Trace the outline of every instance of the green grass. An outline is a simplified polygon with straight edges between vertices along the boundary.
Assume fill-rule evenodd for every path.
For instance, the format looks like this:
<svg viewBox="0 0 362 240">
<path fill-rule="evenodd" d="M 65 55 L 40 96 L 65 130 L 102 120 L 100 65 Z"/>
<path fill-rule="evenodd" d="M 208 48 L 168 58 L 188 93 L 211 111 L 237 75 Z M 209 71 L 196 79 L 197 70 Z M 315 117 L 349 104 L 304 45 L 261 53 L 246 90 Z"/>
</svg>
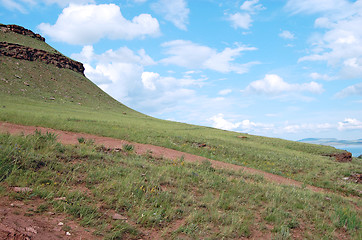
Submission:
<svg viewBox="0 0 362 240">
<path fill-rule="evenodd" d="M 352 182 L 345 181 L 341 178 L 362 172 L 362 160 L 356 158 L 350 163 L 338 163 L 332 158 L 321 156 L 325 154 L 342 151 L 331 147 L 315 145 L 262 137 L 173 122 L 160 120 L 143 115 L 128 109 L 122 105 L 117 105 L 112 108 L 101 108 L 97 110 L 93 107 L 86 104 L 82 105 L 52 101 L 39 101 L 20 96 L 19 97 L 0 95 L 1 105 L 6 107 L 0 107 L 0 120 L 29 125 L 43 126 L 70 131 L 89 133 L 162 146 L 198 155 L 217 160 L 255 168 L 304 182 L 304 183 L 356 195 L 362 190 L 360 185 Z M 198 143 L 205 143 L 207 147 L 199 147 Z M 239 134 L 248 138 L 238 138 Z M 99 105 L 104 104 L 100 101 Z M 125 110 L 129 113 L 124 114 Z"/>
<path fill-rule="evenodd" d="M 60 69 L 50 64 L 26 61 L 0 56 L 0 121 L 6 121 L 20 124 L 41 126 L 64 130 L 88 133 L 162 146 L 206 157 L 212 159 L 263 170 L 309 184 L 345 194 L 360 196 L 362 191 L 361 185 L 342 179 L 356 173 L 361 173 L 362 165 L 362 158 L 355 158 L 349 163 L 337 163 L 334 159 L 321 155 L 343 152 L 332 147 L 308 144 L 279 139 L 262 137 L 198 126 L 156 119 L 137 112 L 116 101 L 79 73 L 66 69 Z M 8 33 L 4 35 L 12 41 L 18 38 L 26 45 L 41 48 L 49 45 L 25 36 L 16 36 Z"/>
<path fill-rule="evenodd" d="M 263 236 L 270 236 L 274 239 L 287 239 L 299 235 L 303 238 L 312 239 L 337 239 L 343 237 L 350 239 L 361 239 L 361 201 L 357 199 L 346 199 L 336 194 L 315 193 L 304 189 L 271 184 L 260 178 L 240 172 L 213 169 L 208 161 L 201 164 L 189 164 L 180 159 L 176 162 L 165 159 L 155 159 L 148 155 L 138 156 L 130 152 L 102 152 L 100 148 L 91 143 L 72 146 L 65 146 L 55 141 L 54 135 L 37 133 L 24 137 L 20 136 L 0 135 L 1 157 L 1 166 L 9 166 L 6 177 L 0 184 L 1 188 L 5 189 L 10 186 L 26 186 L 34 189 L 33 193 L 13 193 L 9 191 L 0 191 L 0 195 L 6 195 L 14 199 L 30 201 L 35 198 L 41 198 L 47 201 L 31 214 L 41 214 L 49 209 L 65 213 L 85 227 L 95 229 L 94 233 L 107 239 L 140 238 L 143 233 L 156 231 L 166 239 L 176 239 L 184 237 L 191 239 L 231 239 L 241 237 L 250 237 L 257 232 Z M 128 222 L 111 220 L 110 212 L 116 212 L 128 218 Z M 56 199 L 65 196 L 65 201 Z M 172 228 L 177 221 L 179 226 Z"/>
<path fill-rule="evenodd" d="M 62 54 L 44 42 L 41 41 L 34 38 L 33 38 L 12 32 L 6 32 L 0 31 L 0 42 L 5 42 L 17 44 L 30 47 L 33 48 L 46 51 L 51 53 Z"/>
</svg>

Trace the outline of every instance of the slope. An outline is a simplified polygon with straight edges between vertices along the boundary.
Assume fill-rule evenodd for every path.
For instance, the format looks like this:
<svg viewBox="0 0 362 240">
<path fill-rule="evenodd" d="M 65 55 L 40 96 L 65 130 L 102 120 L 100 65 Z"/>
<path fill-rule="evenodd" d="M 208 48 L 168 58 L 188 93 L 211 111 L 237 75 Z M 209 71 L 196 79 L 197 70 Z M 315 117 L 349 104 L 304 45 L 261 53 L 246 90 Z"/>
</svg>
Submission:
<svg viewBox="0 0 362 240">
<path fill-rule="evenodd" d="M 345 193 L 356 195 L 361 195 L 361 185 L 342 179 L 361 172 L 362 161 L 354 158 L 352 162 L 343 163 L 337 162 L 332 158 L 325 155 L 344 152 L 331 147 L 315 145 L 262 137 L 198 126 L 156 119 L 139 113 L 123 105 L 106 94 L 80 73 L 40 61 L 28 61 L 0 55 L 0 121 L 5 121 L 28 125 L 42 126 L 57 129 L 80 132 L 112 137 L 141 143 L 152 144 L 190 153 L 212 159 L 254 168 L 293 179 L 304 183 Z M 58 53 L 44 42 L 31 37 L 8 32 L 0 31 L 0 41 L 10 42 L 55 53 Z"/>
</svg>

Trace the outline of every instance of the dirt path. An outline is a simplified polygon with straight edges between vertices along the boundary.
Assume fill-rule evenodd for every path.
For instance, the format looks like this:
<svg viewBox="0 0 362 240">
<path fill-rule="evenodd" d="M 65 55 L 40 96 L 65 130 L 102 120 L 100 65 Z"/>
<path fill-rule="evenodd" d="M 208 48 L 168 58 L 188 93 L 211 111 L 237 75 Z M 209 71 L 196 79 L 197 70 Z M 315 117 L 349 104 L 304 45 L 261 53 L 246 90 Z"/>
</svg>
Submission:
<svg viewBox="0 0 362 240">
<path fill-rule="evenodd" d="M 74 221 L 68 219 L 66 215 L 47 211 L 43 213 L 37 213 L 35 209 L 45 202 L 41 199 L 37 199 L 29 201 L 21 201 L 11 200 L 6 197 L 0 198 L 0 239 L 19 240 L 31 240 L 29 239 L 44 240 L 79 239 L 102 239 L 97 237 Z"/>
<path fill-rule="evenodd" d="M 199 156 L 163 147 L 147 144 L 143 144 L 112 138 L 99 136 L 83 133 L 77 133 L 41 127 L 27 126 L 20 125 L 4 122 L 0 122 L 0 132 L 14 134 L 24 133 L 26 135 L 34 133 L 35 130 L 39 130 L 43 132 L 49 132 L 57 134 L 60 142 L 64 144 L 78 144 L 78 138 L 82 137 L 86 139 L 94 139 L 95 144 L 102 145 L 108 148 L 121 148 L 125 144 L 133 144 L 136 154 L 146 154 L 148 153 L 155 157 L 163 157 L 169 159 L 180 159 L 182 156 L 186 162 L 200 163 L 207 160 L 211 163 L 213 168 L 222 169 L 234 170 L 238 171 L 241 170 L 247 173 L 261 175 L 268 181 L 278 184 L 289 185 L 299 187 L 303 186 L 303 183 L 277 175 L 251 168 L 228 163 L 209 159 Z M 307 185 L 306 188 L 316 192 L 326 192 L 325 189 Z"/>
</svg>

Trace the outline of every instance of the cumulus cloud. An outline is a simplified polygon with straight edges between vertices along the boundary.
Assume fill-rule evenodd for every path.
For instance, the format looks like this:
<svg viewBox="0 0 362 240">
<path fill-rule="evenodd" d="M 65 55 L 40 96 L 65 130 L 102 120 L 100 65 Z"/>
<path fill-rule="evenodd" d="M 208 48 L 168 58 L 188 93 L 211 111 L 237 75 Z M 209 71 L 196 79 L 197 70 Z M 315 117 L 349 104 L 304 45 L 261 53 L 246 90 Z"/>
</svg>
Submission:
<svg viewBox="0 0 362 240">
<path fill-rule="evenodd" d="M 254 132 L 252 131 L 259 132 L 269 130 L 273 128 L 275 126 L 272 124 L 256 123 L 246 119 L 240 122 L 236 122 L 234 123 L 231 121 L 226 120 L 223 114 L 219 113 L 208 120 L 212 122 L 212 126 L 215 128 L 226 130 L 239 130 L 249 132 Z"/>
<path fill-rule="evenodd" d="M 290 124 L 287 122 L 283 124 L 259 123 L 248 120 L 248 119 L 240 121 L 232 120 L 227 120 L 223 114 L 219 113 L 220 114 L 215 115 L 208 119 L 213 127 L 225 130 L 240 131 L 251 133 L 256 133 L 265 135 L 276 134 L 289 134 L 312 133 L 329 132 L 335 130 L 343 131 L 354 130 L 362 130 L 362 121 L 354 118 L 347 118 L 343 121 L 336 123 L 310 123 Z"/>
<path fill-rule="evenodd" d="M 224 73 L 233 72 L 241 74 L 247 72 L 252 65 L 259 64 L 256 62 L 252 62 L 241 64 L 235 63 L 235 59 L 240 56 L 242 52 L 256 50 L 254 47 L 238 46 L 235 48 L 225 48 L 223 51 L 219 52 L 215 49 L 197 44 L 190 41 L 180 40 L 177 40 L 168 42 L 162 44 L 162 47 L 166 48 L 165 53 L 170 56 L 161 60 L 160 62 L 166 64 L 172 64 L 192 69 L 208 69 Z"/>
<path fill-rule="evenodd" d="M 171 22 L 178 28 L 182 30 L 187 30 L 188 18 L 190 11 L 185 0 L 171 0 L 173 1 L 165 0 L 159 0 L 159 1 L 151 5 L 152 9 L 156 12 L 163 15 L 165 19 L 166 20 Z"/>
<path fill-rule="evenodd" d="M 236 13 L 234 14 L 230 14 L 228 18 L 229 21 L 231 21 L 232 25 L 235 29 L 239 28 L 248 29 L 250 28 L 252 22 L 252 18 L 251 18 L 250 14 L 246 13 Z"/>
<path fill-rule="evenodd" d="M 184 78 L 176 78 L 171 76 L 165 77 L 164 76 L 160 76 L 160 74 L 152 72 L 143 72 L 142 77 L 142 81 L 144 85 L 144 87 L 151 90 L 160 89 L 167 89 L 193 86 L 202 87 L 207 79 L 203 78 L 195 79 L 188 75 L 184 76 Z"/>
<path fill-rule="evenodd" d="M 196 110 L 190 110 L 190 105 L 193 105 L 195 109 L 200 112 L 200 108 L 208 105 L 212 100 L 205 100 L 196 94 L 195 88 L 199 88 L 203 86 L 208 79 L 205 77 L 191 77 L 198 74 L 194 72 L 190 72 L 181 78 L 170 76 L 163 76 L 157 72 L 145 71 L 145 69 L 155 64 L 155 61 L 142 49 L 134 51 L 126 47 L 122 47 L 116 50 L 111 49 L 101 54 L 96 54 L 92 46 L 85 46 L 80 53 L 71 55 L 72 58 L 84 62 L 85 70 L 85 75 L 107 93 L 124 104 L 144 113 L 161 115 L 168 112 L 173 112 L 175 117 L 178 113 L 185 118 L 185 112 L 189 113 Z M 199 107 L 201 101 L 206 103 Z"/>
<path fill-rule="evenodd" d="M 228 14 L 227 18 L 235 29 L 240 28 L 245 29 L 249 29 L 251 26 L 252 21 L 253 23 L 252 16 L 252 15 L 257 13 L 257 12 L 265 9 L 262 4 L 258 4 L 260 0 L 250 0 L 243 2 L 243 4 L 239 7 L 243 11 L 232 14 Z"/>
<path fill-rule="evenodd" d="M 362 83 L 358 83 L 358 84 L 353 85 L 346 88 L 342 90 L 335 95 L 336 97 L 341 98 L 347 97 L 353 95 L 361 95 L 362 97 Z"/>
<path fill-rule="evenodd" d="M 282 31 L 279 35 L 280 37 L 286 39 L 291 39 L 289 40 L 295 39 L 295 38 L 294 34 L 286 30 Z"/>
<path fill-rule="evenodd" d="M 271 95 L 275 95 L 283 93 L 298 92 L 309 92 L 317 94 L 321 94 L 324 90 L 322 85 L 318 83 L 314 82 L 299 84 L 291 84 L 286 82 L 279 76 L 275 74 L 266 74 L 264 79 L 255 81 L 250 83 L 243 92 L 247 92 L 261 94 Z"/>
<path fill-rule="evenodd" d="M 316 5 L 314 0 L 299 1 L 297 0 L 289 0 L 285 8 L 295 14 L 307 14 L 318 13 L 323 15 L 316 19 L 314 24 L 319 33 L 310 38 L 311 46 L 311 54 L 300 58 L 298 62 L 307 61 L 323 61 L 332 66 L 340 69 L 342 78 L 358 78 L 362 73 L 362 28 L 358 27 L 362 25 L 362 0 L 355 1 L 339 0 L 320 0 Z"/>
<path fill-rule="evenodd" d="M 128 101 L 129 97 L 135 94 L 139 88 L 143 88 L 142 77 L 144 66 L 147 66 L 155 64 L 151 57 L 147 55 L 143 49 L 140 50 L 136 53 L 128 48 L 126 47 L 122 47 L 116 50 L 109 50 L 101 54 L 95 54 L 92 46 L 84 46 L 80 54 L 72 54 L 71 57 L 84 63 L 85 67 L 85 75 L 113 97 L 119 100 Z"/>
<path fill-rule="evenodd" d="M 158 73 L 150 72 L 143 72 L 141 77 L 142 79 L 143 86 L 148 89 L 152 90 L 156 90 L 156 87 L 154 83 L 160 76 Z"/>
<path fill-rule="evenodd" d="M 338 130 L 342 131 L 345 130 L 355 130 L 362 129 L 362 121 L 360 121 L 354 118 L 346 118 L 344 121 L 340 122 L 338 122 Z"/>
<path fill-rule="evenodd" d="M 59 16 L 55 24 L 51 25 L 47 23 L 41 23 L 38 27 L 42 33 L 50 37 L 56 41 L 60 41 L 72 44 L 86 45 L 98 42 L 101 38 L 118 39 L 127 39 L 142 38 L 148 36 L 156 36 L 160 32 L 158 20 L 147 14 L 140 14 L 139 16 L 135 16 L 131 21 L 124 18 L 118 5 L 112 4 L 106 4 L 96 5 L 92 4 L 88 5 L 78 5 L 72 4 L 65 8 Z"/>
</svg>

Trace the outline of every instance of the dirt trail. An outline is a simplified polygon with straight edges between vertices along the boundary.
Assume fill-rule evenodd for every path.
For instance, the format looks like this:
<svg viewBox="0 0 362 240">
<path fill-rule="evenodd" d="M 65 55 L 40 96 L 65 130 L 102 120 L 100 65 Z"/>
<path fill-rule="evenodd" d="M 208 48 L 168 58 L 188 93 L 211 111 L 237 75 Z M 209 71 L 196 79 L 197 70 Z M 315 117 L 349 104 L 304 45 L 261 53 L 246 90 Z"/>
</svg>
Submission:
<svg viewBox="0 0 362 240">
<path fill-rule="evenodd" d="M 261 175 L 268 181 L 279 184 L 301 187 L 303 183 L 277 175 L 251 168 L 228 163 L 209 159 L 199 156 L 163 147 L 146 144 L 142 144 L 108 137 L 104 137 L 83 133 L 78 133 L 52 129 L 43 127 L 27 126 L 4 122 L 0 122 L 0 132 L 14 134 L 19 134 L 23 133 L 26 135 L 34 133 L 35 130 L 39 130 L 43 132 L 49 132 L 57 134 L 60 142 L 64 144 L 78 144 L 78 138 L 82 137 L 86 139 L 94 139 L 95 144 L 102 145 L 108 148 L 122 148 L 123 144 L 133 144 L 136 154 L 146 154 L 148 153 L 155 157 L 163 157 L 169 159 L 177 159 L 184 157 L 185 162 L 195 162 L 200 163 L 207 160 L 213 165 L 211 166 L 218 169 L 241 170 L 250 174 L 256 174 Z M 306 188 L 316 192 L 326 192 L 325 189 L 307 185 Z"/>
<path fill-rule="evenodd" d="M 74 221 L 68 219 L 66 215 L 47 211 L 43 213 L 36 213 L 37 206 L 38 207 L 45 202 L 41 199 L 37 199 L 29 201 L 21 201 L 11 200 L 7 197 L 2 197 L 0 200 L 0 239 L 17 240 L 29 240 L 31 239 L 38 240 L 85 239 L 102 239 L 99 237 L 94 236 L 90 230 L 87 230 Z"/>
</svg>

